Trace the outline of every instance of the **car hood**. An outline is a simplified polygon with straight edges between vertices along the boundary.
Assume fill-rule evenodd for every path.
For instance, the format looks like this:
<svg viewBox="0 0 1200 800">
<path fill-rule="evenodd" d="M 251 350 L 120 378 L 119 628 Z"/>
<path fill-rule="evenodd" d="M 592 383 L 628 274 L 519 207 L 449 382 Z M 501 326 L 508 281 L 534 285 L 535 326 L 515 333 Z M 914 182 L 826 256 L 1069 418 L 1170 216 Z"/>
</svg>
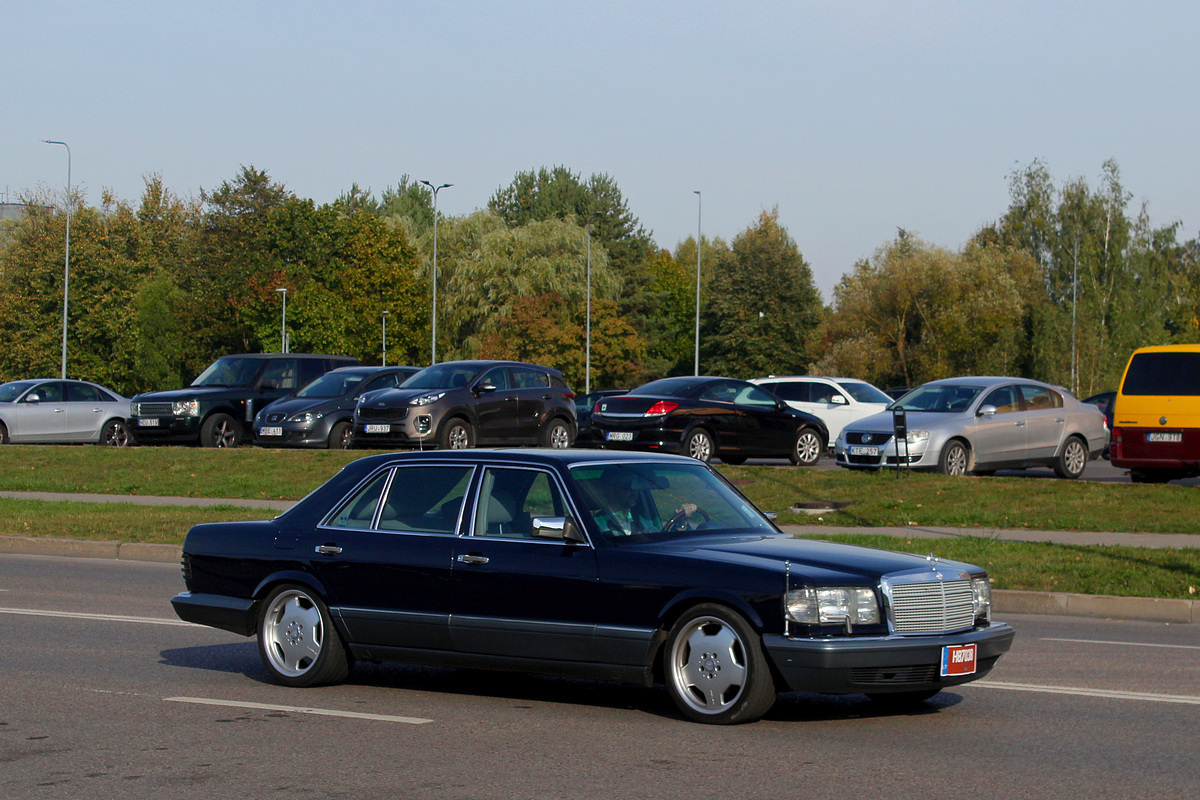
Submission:
<svg viewBox="0 0 1200 800">
<path fill-rule="evenodd" d="M 910 411 L 905 414 L 908 430 L 926 430 L 939 428 L 945 425 L 960 426 L 974 420 L 974 413 L 952 412 L 926 412 Z M 892 432 L 894 428 L 893 411 L 886 411 L 862 418 L 846 425 L 844 431 Z"/>
<path fill-rule="evenodd" d="M 242 386 L 229 387 L 225 386 L 193 386 L 180 389 L 148 392 L 136 395 L 133 399 L 140 402 L 167 402 L 197 398 L 216 397 L 231 393 L 238 395 L 243 395 L 252 390 L 252 387 Z"/>
<path fill-rule="evenodd" d="M 445 388 L 441 389 L 411 389 L 397 388 L 385 389 L 371 392 L 364 396 L 363 405 L 369 404 L 375 407 L 391 407 L 409 405 L 413 399 L 433 393 L 459 391 L 462 387 L 458 389 Z"/>
<path fill-rule="evenodd" d="M 269 409 L 273 413 L 283 413 L 289 415 L 305 412 L 327 412 L 337 409 L 341 406 L 350 407 L 353 401 L 344 397 L 330 398 L 312 398 L 284 397 L 273 402 L 263 410 Z"/>
<path fill-rule="evenodd" d="M 712 535 L 643 545 L 647 549 L 674 556 L 721 562 L 727 564 L 769 569 L 817 583 L 828 581 L 836 585 L 863 580 L 873 585 L 883 575 L 936 568 L 948 573 L 983 571 L 966 563 L 837 543 L 800 539 L 782 533 L 773 535 L 731 535 L 727 537 Z"/>
</svg>

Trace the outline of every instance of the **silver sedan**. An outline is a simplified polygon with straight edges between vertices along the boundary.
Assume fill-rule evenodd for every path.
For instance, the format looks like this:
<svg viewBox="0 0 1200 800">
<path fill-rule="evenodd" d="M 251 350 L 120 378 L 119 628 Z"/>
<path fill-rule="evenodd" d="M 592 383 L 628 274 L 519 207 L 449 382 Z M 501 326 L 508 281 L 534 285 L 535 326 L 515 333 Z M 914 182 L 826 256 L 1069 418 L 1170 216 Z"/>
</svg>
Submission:
<svg viewBox="0 0 1200 800">
<path fill-rule="evenodd" d="M 893 403 L 889 410 L 847 425 L 834 444 L 836 462 L 850 469 L 875 469 L 900 465 L 922 470 L 935 470 L 949 475 L 990 474 L 997 470 L 1050 467 L 1062 478 L 1079 478 L 1088 462 L 1101 454 L 1107 439 L 1103 415 L 1095 406 L 1083 403 L 1064 390 L 1038 381 L 1006 377 L 969 377 L 935 381 L 919 386 Z M 897 436 L 897 418 L 907 433 Z"/>
<path fill-rule="evenodd" d="M 130 400 L 100 385 L 78 380 L 35 379 L 14 381 L 0 385 L 0 444 L 15 443 L 101 443 L 112 446 L 125 446 L 130 443 L 127 421 L 130 409 Z"/>
</svg>

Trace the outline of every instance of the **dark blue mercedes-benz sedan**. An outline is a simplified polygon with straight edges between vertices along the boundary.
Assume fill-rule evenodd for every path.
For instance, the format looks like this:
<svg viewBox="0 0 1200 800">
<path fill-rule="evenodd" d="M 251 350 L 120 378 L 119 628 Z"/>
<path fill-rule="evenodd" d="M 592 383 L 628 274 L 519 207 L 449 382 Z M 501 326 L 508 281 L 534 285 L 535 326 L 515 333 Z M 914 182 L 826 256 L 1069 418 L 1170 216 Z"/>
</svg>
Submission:
<svg viewBox="0 0 1200 800">
<path fill-rule="evenodd" d="M 187 534 L 182 561 L 187 590 L 171 601 L 181 619 L 256 637 L 264 665 L 280 684 L 307 686 L 344 680 L 355 661 L 389 661 L 562 674 L 650 685 L 662 681 L 685 717 L 707 723 L 751 722 L 767 712 L 779 691 L 862 693 L 884 701 L 919 703 L 942 689 L 983 677 L 1010 647 L 1014 630 L 991 619 L 991 589 L 985 570 L 967 564 L 844 545 L 796 539 L 779 531 L 765 515 L 708 465 L 680 455 L 545 449 L 436 451 L 375 455 L 356 461 L 274 521 L 197 525 Z"/>
</svg>

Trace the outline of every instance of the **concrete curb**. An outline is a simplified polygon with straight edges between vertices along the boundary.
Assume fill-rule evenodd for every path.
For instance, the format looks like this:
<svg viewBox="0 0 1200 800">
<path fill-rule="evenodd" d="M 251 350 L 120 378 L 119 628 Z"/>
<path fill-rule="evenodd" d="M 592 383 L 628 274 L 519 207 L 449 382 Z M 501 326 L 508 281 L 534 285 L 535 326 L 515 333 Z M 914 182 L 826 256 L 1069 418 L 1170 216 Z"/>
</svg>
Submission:
<svg viewBox="0 0 1200 800">
<path fill-rule="evenodd" d="M 995 590 L 993 600 L 995 613 L 1022 613 L 1099 618 L 1108 618 L 1187 624 L 1200 622 L 1200 601 L 1194 600 L 1124 597 L 1010 590 Z M 0 554 L 10 554 L 108 559 L 163 563 L 180 563 L 183 547 L 164 544 L 62 539 L 45 537 L 0 536 Z"/>
</svg>

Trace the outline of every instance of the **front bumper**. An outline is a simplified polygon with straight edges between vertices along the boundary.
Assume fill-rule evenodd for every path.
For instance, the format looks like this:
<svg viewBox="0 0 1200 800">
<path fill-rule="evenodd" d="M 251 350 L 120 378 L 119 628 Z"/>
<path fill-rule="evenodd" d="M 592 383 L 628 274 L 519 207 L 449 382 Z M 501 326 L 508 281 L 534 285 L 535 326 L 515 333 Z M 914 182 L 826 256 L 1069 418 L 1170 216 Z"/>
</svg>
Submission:
<svg viewBox="0 0 1200 800">
<path fill-rule="evenodd" d="M 836 463 L 840 466 L 853 469 L 876 469 L 883 467 L 907 466 L 911 468 L 933 468 L 937 466 L 937 458 L 935 453 L 931 452 L 928 441 L 910 443 L 907 449 L 902 445 L 897 455 L 897 443 L 894 436 L 890 436 L 885 443 L 877 445 L 852 445 L 840 436 L 834 443 L 834 454 Z"/>
<path fill-rule="evenodd" d="M 279 447 L 324 448 L 328 446 L 328 439 L 331 427 L 328 420 L 323 419 L 307 425 L 287 422 L 254 426 L 254 444 L 263 447 Z M 281 430 L 281 435 L 263 435 L 263 428 L 275 428 Z"/>
<path fill-rule="evenodd" d="M 992 623 L 987 627 L 950 635 L 857 637 L 810 639 L 764 634 L 763 645 L 768 657 L 790 690 L 831 694 L 909 692 L 939 689 L 969 682 L 984 677 L 1011 645 L 1016 632 L 1006 623 Z M 946 676 L 939 675 L 943 648 L 950 645 L 977 644 L 977 666 L 974 674 Z"/>
<path fill-rule="evenodd" d="M 200 417 L 193 417 L 154 415 L 131 416 L 128 422 L 135 438 L 139 443 L 170 442 L 187 442 L 198 441 L 200 434 Z"/>
</svg>

